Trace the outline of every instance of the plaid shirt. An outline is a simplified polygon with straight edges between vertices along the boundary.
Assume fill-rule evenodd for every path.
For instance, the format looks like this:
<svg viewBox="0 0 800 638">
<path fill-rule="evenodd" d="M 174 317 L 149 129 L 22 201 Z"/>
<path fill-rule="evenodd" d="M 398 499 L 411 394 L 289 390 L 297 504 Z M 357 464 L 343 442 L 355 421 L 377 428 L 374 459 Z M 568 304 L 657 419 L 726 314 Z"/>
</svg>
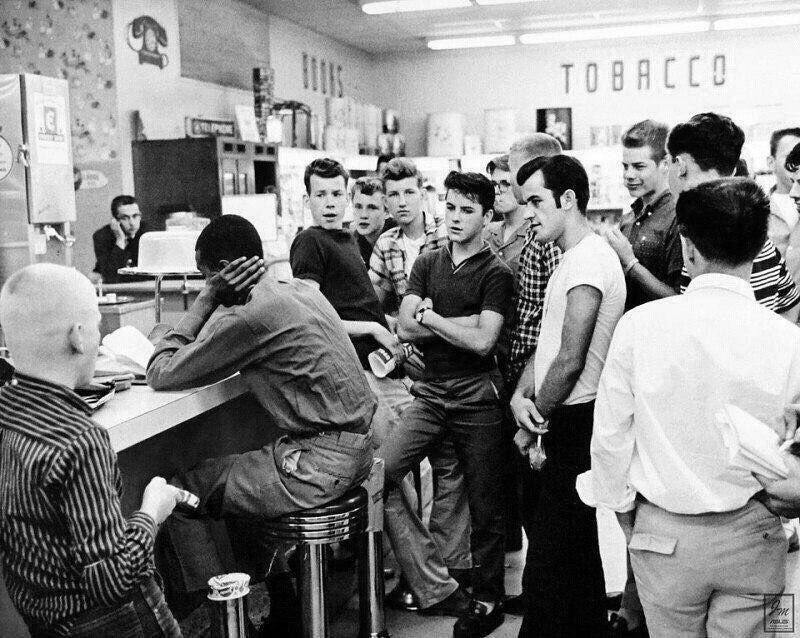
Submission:
<svg viewBox="0 0 800 638">
<path fill-rule="evenodd" d="M 402 228 L 398 226 L 381 234 L 375 244 L 369 264 L 369 275 L 373 285 L 389 293 L 394 293 L 400 300 L 405 293 L 407 286 L 407 279 L 405 271 L 406 255 L 402 240 Z M 420 250 L 420 254 L 445 246 L 448 240 L 443 224 L 438 224 L 423 212 L 425 223 L 425 241 Z"/>
<path fill-rule="evenodd" d="M 519 260 L 518 283 L 514 314 L 510 328 L 510 344 L 507 364 L 504 373 L 506 381 L 509 385 L 509 392 L 512 392 L 527 361 L 534 353 L 538 340 L 542 312 L 547 285 L 552 274 L 560 262 L 561 250 L 551 242 L 543 245 L 533 241 L 533 235 L 530 231 Z"/>
</svg>

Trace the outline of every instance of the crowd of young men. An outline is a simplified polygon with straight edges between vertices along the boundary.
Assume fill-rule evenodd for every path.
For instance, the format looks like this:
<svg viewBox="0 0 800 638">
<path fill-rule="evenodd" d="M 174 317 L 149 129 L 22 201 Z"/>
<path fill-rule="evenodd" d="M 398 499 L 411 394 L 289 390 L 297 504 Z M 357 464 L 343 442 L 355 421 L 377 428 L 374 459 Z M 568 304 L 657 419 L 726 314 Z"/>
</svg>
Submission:
<svg viewBox="0 0 800 638">
<path fill-rule="evenodd" d="M 221 517 L 249 523 L 329 502 L 366 478 L 374 455 L 386 461 L 385 527 L 403 577 L 388 602 L 428 614 L 455 616 L 454 638 L 486 637 L 511 613 L 523 614 L 520 637 L 763 635 L 763 597 L 783 591 L 787 541 L 778 516 L 800 513 L 800 461 L 787 454 L 788 478 L 772 482 L 730 464 L 715 419 L 726 403 L 740 407 L 786 438 L 795 437 L 795 421 L 784 410 L 800 401 L 800 297 L 792 276 L 800 247 L 800 129 L 776 131 L 769 152 L 778 183 L 768 198 L 752 180 L 733 178 L 745 136 L 730 118 L 705 112 L 673 127 L 648 120 L 633 125 L 621 139 L 625 186 L 635 201 L 619 227 L 595 231 L 587 217 L 590 184 L 583 166 L 547 134 L 522 136 L 482 174 L 453 171 L 446 177 L 443 224 L 427 208 L 420 173 L 409 159 L 390 158 L 376 176 L 357 179 L 349 195 L 346 169 L 332 159 L 315 160 L 305 169 L 306 200 L 315 224 L 296 236 L 289 252 L 294 278 L 284 283 L 265 277 L 260 239 L 252 225 L 235 215 L 215 218 L 197 239 L 197 262 L 208 283 L 184 318 L 157 343 L 146 377 L 155 390 L 203 385 L 239 371 L 281 436 L 263 449 L 204 461 L 172 482 L 200 497 L 200 508 L 186 520 Z M 71 390 L 90 378 L 97 345 L 97 309 L 88 280 L 65 268 L 32 266 L 9 278 L 0 296 L 0 320 L 17 368 L 13 383 L 1 389 L 0 540 L 10 596 L 35 635 L 112 635 L 137 624 L 141 635 L 179 635 L 150 561 L 156 526 L 168 517 L 184 493 L 159 478 L 148 486 L 140 509 L 126 522 L 119 513 L 118 470 L 106 436 L 88 417 L 87 407 Z M 620 609 L 609 624 L 595 512 L 600 505 L 616 512 L 629 549 L 628 578 Z M 520 597 L 504 596 L 504 552 L 517 546 L 515 511 L 529 541 Z M 431 463 L 434 496 L 428 525 L 420 517 L 413 475 L 425 458 Z M 383 347 L 398 363 L 386 377 L 373 373 L 369 355 Z M 276 600 L 285 599 L 289 578 L 264 575 Z M 275 635 L 297 635 L 297 615 L 271 624 Z M 353 229 L 342 227 L 348 200 L 355 211 Z M 25 302 L 33 295 L 47 301 L 37 307 Z M 41 552 L 16 539 L 36 539 Z"/>
</svg>

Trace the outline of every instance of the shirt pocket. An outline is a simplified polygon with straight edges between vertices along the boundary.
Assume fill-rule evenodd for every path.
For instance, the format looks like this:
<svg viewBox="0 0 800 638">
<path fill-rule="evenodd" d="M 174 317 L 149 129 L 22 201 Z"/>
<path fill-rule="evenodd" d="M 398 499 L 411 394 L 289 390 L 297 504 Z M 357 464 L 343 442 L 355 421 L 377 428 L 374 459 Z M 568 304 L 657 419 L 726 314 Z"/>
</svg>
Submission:
<svg viewBox="0 0 800 638">
<path fill-rule="evenodd" d="M 677 544 L 677 539 L 672 537 L 646 533 L 633 533 L 630 541 L 628 545 L 628 549 L 634 551 L 647 551 L 664 555 L 673 555 Z"/>
</svg>

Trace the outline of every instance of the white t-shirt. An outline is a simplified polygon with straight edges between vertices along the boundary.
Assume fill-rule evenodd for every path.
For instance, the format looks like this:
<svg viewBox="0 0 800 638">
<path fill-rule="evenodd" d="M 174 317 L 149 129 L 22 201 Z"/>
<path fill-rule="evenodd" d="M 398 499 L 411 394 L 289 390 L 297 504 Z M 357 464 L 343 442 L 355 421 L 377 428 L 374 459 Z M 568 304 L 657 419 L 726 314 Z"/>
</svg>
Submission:
<svg viewBox="0 0 800 638">
<path fill-rule="evenodd" d="M 583 371 L 564 405 L 570 405 L 588 402 L 595 398 L 599 380 L 614 329 L 624 311 L 626 292 L 624 275 L 617 255 L 604 239 L 593 233 L 580 241 L 577 245 L 563 253 L 560 264 L 552 274 L 546 290 L 540 334 L 534 360 L 535 378 L 535 390 L 537 394 L 546 374 L 559 351 L 567 301 L 567 293 L 577 286 L 588 285 L 598 289 L 603 295 Z"/>
<path fill-rule="evenodd" d="M 401 241 L 405 255 L 404 269 L 407 278 L 410 278 L 411 270 L 416 259 L 419 255 L 426 238 L 424 233 L 420 235 L 417 239 L 410 239 L 405 233 L 401 233 Z"/>
</svg>

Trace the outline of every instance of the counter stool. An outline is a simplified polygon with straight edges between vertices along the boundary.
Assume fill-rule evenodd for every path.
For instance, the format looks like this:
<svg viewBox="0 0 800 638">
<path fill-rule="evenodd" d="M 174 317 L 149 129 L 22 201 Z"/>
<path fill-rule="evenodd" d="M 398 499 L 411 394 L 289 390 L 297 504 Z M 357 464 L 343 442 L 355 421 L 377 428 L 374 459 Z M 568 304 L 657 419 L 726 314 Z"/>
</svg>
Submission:
<svg viewBox="0 0 800 638">
<path fill-rule="evenodd" d="M 358 638 L 389 638 L 385 626 L 383 603 L 384 597 L 382 539 L 383 461 L 375 458 L 369 478 L 360 486 L 351 490 L 341 497 L 321 507 L 303 510 L 265 522 L 264 531 L 267 537 L 277 541 L 300 544 L 302 553 L 302 567 L 299 585 L 303 638 L 329 638 L 329 625 L 325 595 L 327 575 L 327 560 L 323 546 L 357 536 L 360 626 Z"/>
</svg>

